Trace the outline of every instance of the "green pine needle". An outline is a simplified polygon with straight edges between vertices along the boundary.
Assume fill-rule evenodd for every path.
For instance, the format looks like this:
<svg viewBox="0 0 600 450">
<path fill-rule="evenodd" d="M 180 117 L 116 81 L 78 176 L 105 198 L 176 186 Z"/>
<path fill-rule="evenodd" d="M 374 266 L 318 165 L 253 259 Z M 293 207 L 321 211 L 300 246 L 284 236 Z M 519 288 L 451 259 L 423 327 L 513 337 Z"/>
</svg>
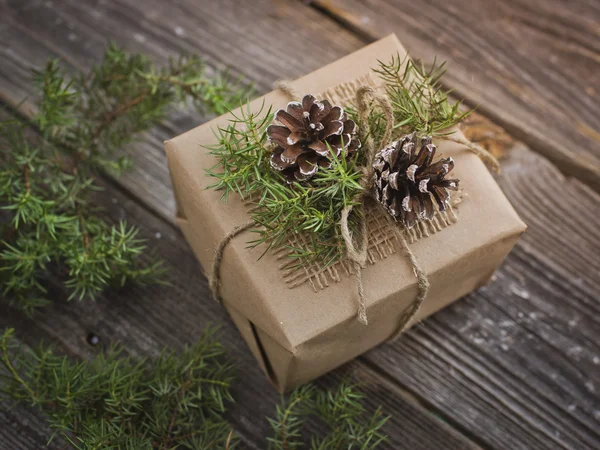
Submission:
<svg viewBox="0 0 600 450">
<path fill-rule="evenodd" d="M 239 442 L 224 417 L 228 403 L 232 401 L 229 389 L 233 380 L 233 368 L 227 361 L 224 348 L 216 341 L 213 329 L 207 330 L 197 343 L 178 354 L 165 350 L 155 359 L 138 359 L 122 355 L 122 350 L 115 347 L 89 361 L 73 361 L 66 357 L 57 355 L 47 346 L 28 351 L 16 344 L 12 330 L 8 328 L 0 338 L 0 377 L 4 380 L 0 386 L 0 394 L 4 399 L 26 403 L 43 411 L 49 427 L 54 432 L 50 442 L 58 437 L 71 444 L 74 449 L 133 449 L 137 450 L 154 449 L 234 449 Z"/>
<path fill-rule="evenodd" d="M 218 129 L 215 134 L 219 142 L 207 149 L 218 158 L 218 163 L 207 172 L 217 180 L 210 188 L 223 190 L 223 199 L 226 200 L 231 193 L 236 193 L 251 203 L 250 216 L 259 225 L 256 229 L 258 236 L 248 244 L 253 247 L 267 242 L 269 248 L 289 247 L 291 258 L 296 258 L 298 265 L 314 260 L 329 265 L 339 260 L 344 250 L 339 224 L 344 206 L 356 204 L 356 196 L 363 189 L 360 184 L 361 173 L 356 169 L 355 162 L 336 157 L 332 151 L 332 167 L 319 169 L 311 184 L 295 182 L 288 185 L 280 173 L 271 169 L 269 163 L 271 149 L 267 141 L 266 129 L 273 119 L 272 111 L 263 107 L 257 112 L 252 112 L 247 108 L 243 108 L 238 116 L 234 116 L 227 127 Z M 290 239 L 301 233 L 312 242 L 308 247 L 295 246 Z M 351 228 L 356 228 L 356 217 L 351 222 Z"/>
<path fill-rule="evenodd" d="M 55 353 L 51 348 L 43 346 L 30 350 L 18 345 L 12 329 L 7 329 L 0 337 L 0 400 L 19 402 L 41 409 L 53 434 L 51 440 L 62 439 L 74 449 L 88 450 L 213 449 L 232 450 L 239 444 L 239 439 L 225 419 L 227 408 L 232 401 L 230 390 L 233 379 L 233 368 L 228 362 L 224 348 L 216 340 L 215 329 L 206 330 L 196 343 L 178 354 L 165 349 L 158 357 L 151 359 L 126 356 L 121 348 L 114 347 L 88 361 L 75 361 Z M 329 450 L 334 448 L 372 450 L 387 439 L 382 429 L 388 418 L 378 409 L 371 414 L 363 404 L 364 395 L 355 386 L 344 380 L 335 390 L 318 389 L 311 384 L 299 387 L 277 405 L 273 417 L 267 419 L 272 432 L 266 438 L 269 450 Z M 308 419 L 316 419 L 324 432 L 317 433 L 309 428 Z"/>
<path fill-rule="evenodd" d="M 306 448 L 304 439 L 306 439 L 305 424 L 309 417 L 314 417 L 320 420 L 326 427 L 327 432 L 323 435 L 311 435 L 310 450 L 349 449 L 357 449 L 368 450 L 377 448 L 380 444 L 386 440 L 386 435 L 382 433 L 382 428 L 390 417 L 383 416 L 380 408 L 370 415 L 362 403 L 365 396 L 357 390 L 355 386 L 344 380 L 335 390 L 318 390 L 311 385 L 306 385 L 297 389 L 277 407 L 275 417 L 269 420 L 274 435 L 268 439 L 269 445 L 269 450 L 292 450 Z"/>
<path fill-rule="evenodd" d="M 98 215 L 98 209 L 90 205 L 90 195 L 102 189 L 94 180 L 98 171 L 119 175 L 133 165 L 127 154 L 117 157 L 117 153 L 148 129 L 165 119 L 170 108 L 176 104 L 190 101 L 202 112 L 221 114 L 238 104 L 249 94 L 249 90 L 222 72 L 208 76 L 202 59 L 194 56 L 171 60 L 166 67 L 157 67 L 144 55 L 127 53 L 115 45 L 109 45 L 102 62 L 92 67 L 89 72 L 67 76 L 57 60 L 50 60 L 44 69 L 35 73 L 34 83 L 41 96 L 33 122 L 40 135 L 25 134 L 23 126 L 15 121 L 5 121 L 0 127 L 0 248 L 0 292 L 8 297 L 12 304 L 29 314 L 47 303 L 45 286 L 48 278 L 63 280 L 69 299 L 93 298 L 109 286 L 121 286 L 128 281 L 161 282 L 165 271 L 158 260 L 142 266 L 138 261 L 145 248 L 144 240 L 138 237 L 138 230 L 123 223 L 111 225 Z"/>
<path fill-rule="evenodd" d="M 52 61 L 34 77 L 41 96 L 34 122 L 40 135 L 26 135 L 24 126 L 12 120 L 0 124 L 3 139 L 0 156 L 0 288 L 12 303 L 28 313 L 47 304 L 46 280 L 61 278 L 71 298 L 92 298 L 110 285 L 121 285 L 128 281 L 153 282 L 162 272 L 160 261 L 140 267 L 138 261 L 146 246 L 135 228 L 123 223 L 108 225 L 90 203 L 90 195 L 101 189 L 94 179 L 97 171 L 119 174 L 132 165 L 127 156 L 115 158 L 115 154 L 139 134 L 162 120 L 173 103 L 191 101 L 202 111 L 222 114 L 243 101 L 249 91 L 224 73 L 207 76 L 201 60 L 195 57 L 173 60 L 166 68 L 157 68 L 141 54 L 128 54 L 111 44 L 102 62 L 86 73 L 67 78 L 57 61 Z M 56 354 L 48 346 L 29 351 L 16 345 L 11 328 L 0 337 L 0 396 L 42 409 L 55 439 L 61 439 L 73 449 L 233 449 L 240 441 L 223 417 L 231 397 L 232 368 L 210 329 L 199 341 L 179 354 L 166 350 L 154 359 L 128 357 L 117 347 L 88 361 L 75 361 Z M 286 185 L 279 174 L 269 170 L 265 129 L 273 118 L 270 110 L 253 114 L 246 110 L 228 127 L 217 132 L 219 144 L 211 149 L 221 163 L 210 172 L 217 179 L 214 187 L 223 189 L 225 199 L 232 191 L 256 203 L 251 216 L 263 226 L 253 246 L 264 242 L 277 246 L 288 245 L 289 233 L 309 233 L 312 248 L 291 248 L 297 260 L 318 259 L 333 263 L 342 252 L 337 224 L 342 206 L 352 204 L 361 187 L 355 161 L 335 160 L 330 170 L 321 170 L 312 185 Z M 345 382 L 336 392 L 321 391 L 309 386 L 300 388 L 278 407 L 275 418 L 268 419 L 273 429 L 270 448 L 300 448 L 309 415 L 319 417 L 328 428 L 326 436 L 311 436 L 311 448 L 374 448 L 385 439 L 380 430 L 387 419 L 378 411 L 370 416 L 361 404 L 361 395 Z"/>
<path fill-rule="evenodd" d="M 394 128 L 398 136 L 414 132 L 420 135 L 435 135 L 457 124 L 465 118 L 471 111 L 461 112 L 461 102 L 450 103 L 448 96 L 450 92 L 444 90 L 439 82 L 445 73 L 445 63 L 438 65 L 435 59 L 429 70 L 415 62 L 407 56 L 403 58 L 396 54 L 389 63 L 379 62 L 379 67 L 374 70 L 385 83 L 386 93 L 392 104 L 395 119 Z M 376 129 L 382 128 L 380 124 Z"/>
</svg>

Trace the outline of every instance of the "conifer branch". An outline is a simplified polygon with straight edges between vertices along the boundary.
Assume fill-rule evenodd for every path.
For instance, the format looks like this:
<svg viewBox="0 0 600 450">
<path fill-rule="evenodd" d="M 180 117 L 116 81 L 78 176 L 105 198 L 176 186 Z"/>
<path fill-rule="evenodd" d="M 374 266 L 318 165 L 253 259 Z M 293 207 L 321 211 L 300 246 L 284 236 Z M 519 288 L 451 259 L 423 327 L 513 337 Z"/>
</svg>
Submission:
<svg viewBox="0 0 600 450">
<path fill-rule="evenodd" d="M 397 54 L 388 62 L 379 62 L 379 66 L 374 70 L 385 84 L 385 90 L 393 106 L 394 114 L 396 135 L 402 135 L 415 132 L 419 135 L 436 135 L 461 122 L 471 111 L 461 112 L 461 102 L 450 103 L 448 96 L 451 91 L 444 90 L 440 82 L 445 73 L 445 62 L 438 65 L 436 59 L 429 69 L 415 62 L 409 56 L 401 57 Z M 370 129 L 377 130 L 381 127 L 376 126 Z M 378 120 L 377 116 L 372 118 Z"/>
<path fill-rule="evenodd" d="M 17 370 L 10 360 L 9 351 L 9 343 L 14 333 L 14 329 L 7 329 L 5 333 L 0 341 L 0 352 L 2 352 L 2 363 L 7 370 L 10 374 L 13 380 L 28 394 L 31 399 L 37 398 L 37 396 L 25 381 L 22 379 Z"/>
<path fill-rule="evenodd" d="M 166 350 L 153 360 L 124 357 L 121 350 L 115 347 L 87 362 L 74 362 L 44 347 L 28 351 L 15 343 L 13 330 L 7 329 L 0 338 L 0 376 L 4 380 L 0 390 L 4 398 L 28 403 L 43 410 L 50 427 L 74 449 L 161 449 L 172 450 L 176 448 L 233 449 L 239 441 L 223 416 L 226 411 L 226 404 L 232 400 L 229 391 L 233 378 L 233 368 L 227 361 L 224 349 L 216 340 L 213 329 L 208 329 L 195 345 L 185 349 L 179 354 Z"/>
<path fill-rule="evenodd" d="M 121 348 L 113 347 L 89 361 L 75 361 L 55 353 L 51 348 L 43 346 L 30 350 L 18 345 L 12 329 L 7 329 L 0 337 L 0 400 L 13 400 L 41 409 L 53 433 L 68 443 L 64 448 L 106 450 L 110 449 L 163 450 L 185 449 L 232 450 L 239 444 L 239 438 L 225 419 L 228 404 L 232 401 L 230 390 L 233 379 L 233 369 L 222 346 L 217 341 L 214 329 L 208 328 L 194 345 L 177 354 L 166 349 L 155 359 L 125 357 Z M 364 395 L 356 387 L 345 380 L 332 390 L 318 389 L 310 384 L 296 389 L 277 406 L 274 417 L 267 419 L 273 432 L 267 439 L 269 450 L 323 450 L 359 448 L 365 450 L 373 450 L 386 439 L 381 429 L 388 419 L 378 410 L 370 414 L 363 404 Z M 307 422 L 310 418 L 325 426 L 322 434 L 308 432 Z"/>
<path fill-rule="evenodd" d="M 386 436 L 380 431 L 389 418 L 383 416 L 379 409 L 372 414 L 368 413 L 362 402 L 364 395 L 357 390 L 355 386 L 344 380 L 335 390 L 318 390 L 308 384 L 297 389 L 277 407 L 275 418 L 268 419 L 274 434 L 268 439 L 269 445 L 269 450 L 297 450 L 306 447 L 303 439 L 307 437 L 304 431 L 305 422 L 311 417 L 317 418 L 327 426 L 327 434 L 311 436 L 311 450 L 348 449 L 352 448 L 373 449 L 386 440 Z"/>
<path fill-rule="evenodd" d="M 34 81 L 40 93 L 37 113 L 32 121 L 40 134 L 24 133 L 24 126 L 14 121 L 3 122 L 0 127 L 0 214 L 0 290 L 17 307 L 29 314 L 47 302 L 45 285 L 48 278 L 59 278 L 69 291 L 69 299 L 93 298 L 109 285 L 123 285 L 126 281 L 160 282 L 164 271 L 157 260 L 141 267 L 137 259 L 145 248 L 144 240 L 138 238 L 138 230 L 125 224 L 111 225 L 99 216 L 90 202 L 90 195 L 101 189 L 95 178 L 99 171 L 119 175 L 133 164 L 126 154 L 115 158 L 138 134 L 163 120 L 171 105 L 191 101 L 200 111 L 219 114 L 239 104 L 250 92 L 246 87 L 222 74 L 207 76 L 204 64 L 198 57 L 172 59 L 166 67 L 159 68 L 141 54 L 128 54 L 114 45 L 109 45 L 102 61 L 87 72 L 68 77 L 61 69 L 58 60 L 50 60 L 43 70 L 35 72 Z"/>
</svg>

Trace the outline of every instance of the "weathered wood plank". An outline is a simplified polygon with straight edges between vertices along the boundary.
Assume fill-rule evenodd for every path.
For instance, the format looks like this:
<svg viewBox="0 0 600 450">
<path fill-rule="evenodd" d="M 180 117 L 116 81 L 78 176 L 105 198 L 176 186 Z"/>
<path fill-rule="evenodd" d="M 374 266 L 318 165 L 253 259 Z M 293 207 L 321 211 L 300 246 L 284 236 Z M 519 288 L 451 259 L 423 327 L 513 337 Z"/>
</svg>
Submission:
<svg viewBox="0 0 600 450">
<path fill-rule="evenodd" d="M 47 428 L 43 419 L 39 414 L 23 405 L 19 405 L 7 404 L 0 402 L 0 448 L 3 450 L 34 450 L 47 448 L 45 444 L 47 443 L 51 436 L 51 432 Z"/>
<path fill-rule="evenodd" d="M 63 1 L 56 3 L 41 1 L 11 1 L 6 3 L 0 28 L 0 41 L 5 44 L 0 50 L 4 65 L 0 70 L 0 98 L 11 105 L 20 105 L 21 111 L 28 115 L 32 110 L 30 74 L 32 68 L 42 66 L 50 55 L 60 57 L 73 68 L 86 68 L 100 58 L 109 39 L 116 40 L 132 51 L 141 51 L 161 62 L 166 62 L 169 56 L 185 53 L 200 53 L 212 67 L 227 65 L 235 76 L 242 73 L 255 84 L 259 92 L 269 91 L 274 80 L 302 75 L 362 46 L 360 40 L 334 23 L 321 17 L 318 12 L 295 2 L 254 1 L 251 8 L 239 8 L 239 3 L 234 0 L 219 2 L 183 2 L 173 5 L 155 0 L 143 3 L 123 0 L 119 2 L 79 1 Z M 203 119 L 197 115 L 177 114 L 171 123 L 148 134 L 140 145 L 132 146 L 132 153 L 139 166 L 121 183 L 129 190 L 138 194 L 150 205 L 171 219 L 174 213 L 174 202 L 169 188 L 165 190 L 165 183 L 152 183 L 157 176 L 165 182 L 168 178 L 166 159 L 159 143 L 196 125 Z M 316 52 L 307 53 L 306 48 L 319 48 Z M 152 167 L 153 171 L 147 172 L 144 167 Z"/>
<path fill-rule="evenodd" d="M 597 323 L 592 314 L 599 289 L 593 274 L 583 261 L 594 261 L 598 251 L 594 244 L 592 227 L 568 215 L 555 219 L 558 226 L 547 223 L 553 205 L 569 204 L 580 195 L 587 199 L 588 211 L 598 210 L 598 197 L 586 191 L 576 182 L 559 178 L 551 206 L 539 200 L 534 214 L 515 201 L 531 228 L 518 249 L 509 259 L 491 289 L 472 296 L 432 318 L 397 344 L 374 350 L 363 360 L 393 384 L 404 386 L 428 407 L 432 408 L 446 420 L 486 447 L 506 449 L 508 442 L 516 448 L 589 447 L 598 434 L 588 429 L 596 416 L 598 397 L 584 386 L 587 381 L 594 383 L 594 366 L 586 365 L 574 376 L 572 368 L 575 363 L 574 342 L 591 356 L 598 351 L 593 345 L 598 335 Z M 123 186 L 163 214 L 168 215 L 163 203 L 169 190 L 165 167 L 157 144 L 136 147 L 135 154 L 144 176 L 138 171 L 124 180 Z M 57 45 L 51 44 L 56 28 L 47 24 L 43 37 L 48 48 L 41 48 L 38 40 L 19 34 L 13 45 L 24 44 L 22 54 L 10 60 L 24 66 L 36 62 L 29 55 L 42 59 Z M 510 165 L 502 180 L 515 171 L 524 179 L 535 178 L 539 193 L 545 185 L 535 166 L 548 163 L 523 149 L 524 159 Z M 567 270 L 573 263 L 579 272 L 586 274 L 586 281 L 574 286 L 571 295 L 556 287 L 560 283 L 571 285 L 568 276 L 577 272 Z M 173 135 L 188 128 L 198 117 L 179 115 L 169 130 L 157 133 Z M 558 380 L 545 380 L 539 390 L 540 404 L 523 395 L 523 391 L 538 393 L 537 376 L 547 374 L 548 367 L 554 369 Z M 164 35 L 145 37 L 149 53 L 162 54 Z M 91 10 L 78 12 L 83 18 L 70 16 L 72 27 L 98 15 Z M 581 327 L 570 328 L 563 323 L 575 311 L 583 321 Z M 526 184 L 522 182 L 510 198 L 531 198 Z M 174 9 L 161 23 L 170 22 L 170 29 L 180 22 L 180 13 Z M 105 18 L 88 26 L 110 34 L 111 29 Z M 86 52 L 59 47 L 60 52 L 79 65 L 76 54 Z M 536 302 L 526 305 L 519 295 L 522 285 L 527 285 L 529 298 Z M 545 312 L 545 322 L 529 320 L 529 313 L 538 314 Z M 522 339 L 521 346 L 510 346 L 502 339 Z M 566 260 L 567 249 L 575 249 L 581 254 Z M 301 16 L 288 14 L 279 17 L 279 21 L 294 20 Z M 510 319 L 514 324 L 505 329 L 494 326 Z M 206 27 L 217 35 L 228 28 L 213 28 L 209 22 Z M 258 71 L 261 59 L 245 62 Z M 17 24 L 27 23 L 27 12 L 21 12 Z M 139 13 L 146 21 L 152 14 L 149 8 Z M 570 227 L 577 230 L 571 237 L 561 236 Z M 298 55 L 288 54 L 291 65 L 300 60 Z M 274 39 L 285 40 L 287 35 L 279 30 Z M 126 44 L 138 49 L 139 42 L 128 40 Z M 37 23 L 36 34 L 44 31 L 44 24 Z M 133 19 L 127 30 L 138 30 Z M 147 191 L 156 192 L 157 205 Z M 542 238 L 550 231 L 555 240 Z M 472 334 L 472 339 L 460 338 L 465 333 Z M 63 9 L 55 8 L 54 13 L 64 15 Z M 38 48 L 29 50 L 27 40 Z M 542 236 L 532 241 L 528 240 L 531 235 Z M 522 405 L 522 397 L 533 403 Z M 243 16 L 253 18 L 252 13 L 245 11 Z M 559 383 L 564 383 L 568 391 L 561 390 Z M 11 84 L 0 90 L 5 95 Z M 543 266 L 547 273 L 539 273 L 538 268 Z M 484 342 L 477 333 L 486 333 Z M 296 75 L 306 72 L 298 67 Z M 228 36 L 221 34 L 219 39 L 226 40 Z M 572 401 L 564 407 L 565 398 Z M 142 320 L 135 326 L 144 327 Z M 76 44 L 86 45 L 87 40 Z"/>
<path fill-rule="evenodd" d="M 108 220 L 115 223 L 123 219 L 142 228 L 142 237 L 149 239 L 154 251 L 167 263 L 169 286 L 146 286 L 130 285 L 123 289 L 110 291 L 94 302 L 66 302 L 66 294 L 57 286 L 51 295 L 57 302 L 30 320 L 13 310 L 0 298 L 0 329 L 10 326 L 14 327 L 21 342 L 32 347 L 41 340 L 54 343 L 58 350 L 76 358 L 86 358 L 114 343 L 121 343 L 129 355 L 156 356 L 165 345 L 177 349 L 192 344 L 207 325 L 221 324 L 221 340 L 228 349 L 232 360 L 237 366 L 239 377 L 232 390 L 236 403 L 231 406 L 228 418 L 243 440 L 243 448 L 266 449 L 265 437 L 269 431 L 266 415 L 272 416 L 280 396 L 270 385 L 222 307 L 212 300 L 205 277 L 180 232 L 173 226 L 138 204 L 110 182 L 99 181 L 105 188 L 95 203 L 104 208 Z M 390 435 L 389 449 L 414 448 L 411 443 L 420 443 L 423 448 L 437 449 L 450 442 L 455 449 L 475 450 L 477 446 L 454 430 L 392 383 L 381 378 L 367 365 L 358 361 L 318 381 L 321 386 L 331 386 L 343 375 L 353 373 L 368 396 L 367 402 L 372 411 L 380 405 L 394 416 L 386 430 Z M 20 406 L 13 410 L 0 402 L 0 449 L 5 450 L 41 448 L 50 435 L 44 428 L 40 413 Z M 91 331 L 102 341 L 99 347 L 90 347 L 86 338 Z M 314 420 L 309 427 L 319 430 L 323 425 Z M 60 449 L 61 445 L 54 443 L 51 448 Z"/>
<path fill-rule="evenodd" d="M 425 4 L 408 0 L 316 0 L 311 3 L 334 18 L 349 25 L 367 39 L 376 39 L 392 32 L 396 33 L 411 55 L 430 63 L 435 55 L 449 62 L 446 83 L 456 90 L 457 96 L 479 105 L 479 110 L 537 151 L 554 161 L 564 172 L 578 177 L 600 191 L 600 38 L 597 24 L 600 20 L 598 2 L 587 0 L 570 1 L 524 0 L 499 1 L 487 0 L 432 0 Z"/>
<path fill-rule="evenodd" d="M 599 312 L 600 234 L 597 227 L 600 197 L 578 181 L 566 179 L 547 161 L 524 149 L 512 153 L 499 180 L 508 197 L 530 228 L 497 274 L 493 283 L 424 322 L 398 343 L 370 352 L 365 358 L 413 391 L 418 392 L 440 410 L 451 411 L 455 426 L 465 430 L 476 430 L 482 446 L 494 448 L 596 448 L 599 442 L 600 398 L 598 391 L 600 380 Z M 561 214 L 553 206 L 559 197 L 560 204 L 569 205 L 569 214 Z"/>
</svg>

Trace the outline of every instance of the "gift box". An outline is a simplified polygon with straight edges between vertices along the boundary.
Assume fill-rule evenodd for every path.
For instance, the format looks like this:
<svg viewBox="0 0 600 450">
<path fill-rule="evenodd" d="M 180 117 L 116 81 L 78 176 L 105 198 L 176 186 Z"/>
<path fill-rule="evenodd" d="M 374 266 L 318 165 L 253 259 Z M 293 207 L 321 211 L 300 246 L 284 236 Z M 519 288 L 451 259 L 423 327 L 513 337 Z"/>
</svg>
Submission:
<svg viewBox="0 0 600 450">
<path fill-rule="evenodd" d="M 254 238 L 249 230 L 232 239 L 224 249 L 220 265 L 222 302 L 259 363 L 277 389 L 283 391 L 316 378 L 387 340 L 396 333 L 405 313 L 419 293 L 419 286 L 410 259 L 382 229 L 385 245 L 374 249 L 376 254 L 361 272 L 369 325 L 357 321 L 357 293 L 353 276 L 326 268 L 305 276 L 292 286 L 284 279 L 290 275 L 281 271 L 281 256 L 265 249 L 264 244 L 249 249 L 248 242 Z M 424 233 L 408 245 L 429 281 L 431 288 L 411 324 L 421 320 L 486 283 L 526 228 L 479 157 L 457 142 L 436 141 L 440 153 L 455 160 L 454 176 L 459 177 L 464 198 L 456 210 L 457 220 L 447 220 L 445 225 Z M 239 197 L 231 195 L 226 203 L 221 201 L 222 193 L 208 187 L 216 181 L 206 172 L 217 163 L 206 147 L 216 144 L 215 130 L 226 126 L 232 115 L 224 115 L 166 142 L 165 147 L 178 208 L 177 222 L 205 271 L 210 274 L 217 246 L 231 230 L 248 222 L 248 207 Z M 394 56 L 404 57 L 406 52 L 395 36 L 392 35 L 290 83 L 295 91 L 302 93 L 334 92 L 337 86 L 349 86 L 372 79 L 372 68 Z M 244 106 L 255 112 L 268 104 L 279 109 L 291 100 L 282 90 L 278 89 Z"/>
</svg>

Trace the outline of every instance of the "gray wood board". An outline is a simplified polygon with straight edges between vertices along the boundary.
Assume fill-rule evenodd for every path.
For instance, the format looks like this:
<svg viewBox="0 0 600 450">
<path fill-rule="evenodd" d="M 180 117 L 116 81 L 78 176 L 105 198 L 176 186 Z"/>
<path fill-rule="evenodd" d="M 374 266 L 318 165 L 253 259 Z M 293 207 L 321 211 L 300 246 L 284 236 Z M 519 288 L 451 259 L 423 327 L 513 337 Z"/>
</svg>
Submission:
<svg viewBox="0 0 600 450">
<path fill-rule="evenodd" d="M 35 346 L 40 340 L 56 345 L 57 350 L 75 358 L 89 358 L 96 352 L 118 342 L 128 354 L 136 356 L 157 356 L 164 345 L 178 350 L 195 342 L 206 326 L 218 324 L 220 328 L 220 340 L 228 349 L 231 360 L 237 367 L 238 377 L 232 388 L 235 403 L 230 405 L 228 418 L 244 442 L 242 448 L 265 449 L 269 428 L 266 417 L 272 417 L 280 397 L 267 380 L 223 308 L 212 299 L 205 277 L 201 275 L 201 268 L 178 230 L 142 206 L 111 183 L 100 180 L 105 190 L 98 194 L 96 204 L 104 208 L 106 219 L 113 223 L 123 220 L 142 229 L 141 236 L 149 240 L 149 245 L 166 264 L 170 286 L 151 286 L 130 285 L 123 289 L 110 290 L 95 301 L 65 302 L 66 296 L 59 283 L 50 287 L 54 304 L 30 319 L 8 307 L 6 302 L 0 301 L 0 329 L 14 326 L 18 338 L 24 345 Z M 389 449 L 414 448 L 414 442 L 426 448 L 436 449 L 450 442 L 453 448 L 468 450 L 477 447 L 412 398 L 406 397 L 398 386 L 381 377 L 367 363 L 356 361 L 318 381 L 319 386 L 334 386 L 341 377 L 352 374 L 367 396 L 366 403 L 372 412 L 379 406 L 393 416 L 386 430 L 390 436 Z M 7 450 L 41 448 L 50 435 L 40 421 L 41 413 L 19 406 L 15 409 L 5 402 L 0 408 L 0 449 Z M 87 342 L 89 332 L 100 337 L 100 345 L 92 348 Z M 315 420 L 308 425 L 314 430 L 323 431 L 323 425 Z M 150 259 L 147 253 L 142 259 L 142 263 Z M 62 448 L 57 444 L 51 448 Z"/>
<path fill-rule="evenodd" d="M 258 92 L 269 91 L 274 80 L 303 75 L 363 46 L 361 41 L 312 9 L 294 2 L 253 1 L 252 8 L 240 8 L 235 0 L 215 2 L 180 2 L 177 7 L 158 1 L 85 2 L 66 0 L 59 3 L 32 1 L 13 1 L 7 3 L 0 28 L 0 41 L 6 44 L 0 49 L 3 61 L 0 71 L 0 98 L 11 105 L 19 105 L 22 112 L 29 116 L 33 109 L 30 75 L 32 68 L 42 66 L 50 55 L 62 58 L 71 69 L 84 69 L 100 59 L 108 40 L 115 40 L 131 51 L 141 51 L 161 62 L 182 53 L 200 53 L 212 67 L 229 67 L 234 75 L 242 75 L 254 83 Z M 145 136 L 141 145 L 132 146 L 131 152 L 139 165 L 120 183 L 167 217 L 174 216 L 174 204 L 168 183 L 168 173 L 161 142 L 198 124 L 205 118 L 178 113 L 166 127 L 160 127 Z M 306 53 L 306 48 L 319 48 L 317 52 Z M 163 183 L 152 183 L 157 176 Z M 248 29 L 257 26 L 251 34 Z"/>
<path fill-rule="evenodd" d="M 457 97 L 464 98 L 486 115 L 506 128 L 509 132 L 552 160 L 566 173 L 573 174 L 600 191 L 600 30 L 600 4 L 593 0 L 562 1 L 558 0 L 432 0 L 424 3 L 407 0 L 316 0 L 311 3 L 334 19 L 347 25 L 369 41 L 395 32 L 412 56 L 431 64 L 435 55 L 439 61 L 448 61 L 446 83 L 454 89 Z"/>
<path fill-rule="evenodd" d="M 407 388 L 449 415 L 459 429 L 475 434 L 482 446 L 493 448 L 597 448 L 599 443 L 600 399 L 598 392 L 600 380 L 599 309 L 600 238 L 596 223 L 600 204 L 598 195 L 579 181 L 565 178 L 547 161 L 523 148 L 515 148 L 504 165 L 499 183 L 529 228 L 490 284 L 422 323 L 398 343 L 371 351 L 365 358 Z M 555 217 L 554 200 L 545 197 L 551 184 L 560 184 L 559 202 L 574 207 L 567 216 Z"/>
<path fill-rule="evenodd" d="M 495 283 L 442 312 L 409 333 L 401 342 L 376 349 L 354 364 L 367 365 L 380 380 L 386 379 L 404 396 L 439 414 L 443 419 L 483 446 L 497 448 L 592 448 L 597 441 L 598 401 L 597 392 L 598 324 L 593 313 L 598 295 L 597 268 L 598 242 L 593 213 L 600 204 L 598 197 L 575 180 L 566 180 L 545 160 L 520 147 L 513 154 L 500 180 L 512 201 L 531 228 L 500 272 Z M 241 11 L 241 17 L 250 22 L 269 21 L 269 42 L 259 54 L 251 52 L 256 33 L 246 42 L 243 24 L 230 22 L 234 16 L 227 2 L 219 12 L 208 1 L 187 9 L 185 1 L 180 9 L 172 8 L 168 17 L 155 12 L 160 6 L 153 3 L 140 12 L 130 10 L 129 5 L 93 8 L 70 1 L 43 12 L 46 22 L 30 18 L 46 7 L 25 1 L 0 28 L 2 40 L 11 39 L 5 50 L 5 67 L 0 68 L 0 94 L 14 106 L 30 88 L 24 76 L 29 65 L 40 65 L 50 53 L 60 54 L 75 67 L 86 67 L 100 55 L 107 35 L 111 35 L 132 50 L 141 50 L 158 58 L 194 46 L 214 64 L 226 62 L 260 83 L 259 90 L 266 90 L 273 79 L 303 74 L 362 45 L 359 40 L 310 8 L 289 1 L 269 9 L 271 2 L 257 2 L 256 10 Z M 163 217 L 172 216 L 172 198 L 159 140 L 184 131 L 202 119 L 194 115 L 178 114 L 167 126 L 148 134 L 145 141 L 132 149 L 139 168 L 119 182 L 125 190 Z M 312 52 L 309 58 L 297 49 L 282 53 L 281 45 L 289 37 L 285 27 L 299 28 L 298 33 L 305 33 L 303 26 L 309 26 L 309 35 L 334 33 L 331 53 Z M 557 216 L 554 205 L 569 205 L 578 212 Z M 212 18 L 196 28 L 181 24 L 193 23 L 194 14 Z M 224 48 L 215 53 L 213 46 L 225 46 L 232 42 L 240 52 Z M 185 36 L 178 38 L 166 33 L 177 33 L 177 26 L 182 26 Z M 206 289 L 196 297 L 209 304 Z M 156 345 L 170 342 L 160 335 Z M 582 325 L 568 326 L 579 317 Z M 272 39 L 279 46 L 270 53 Z M 541 193 L 551 192 L 551 203 Z M 71 41 L 68 33 L 74 33 L 79 38 Z M 251 31 L 263 33 L 260 25 Z M 532 183 L 537 187 L 532 198 Z"/>
</svg>

